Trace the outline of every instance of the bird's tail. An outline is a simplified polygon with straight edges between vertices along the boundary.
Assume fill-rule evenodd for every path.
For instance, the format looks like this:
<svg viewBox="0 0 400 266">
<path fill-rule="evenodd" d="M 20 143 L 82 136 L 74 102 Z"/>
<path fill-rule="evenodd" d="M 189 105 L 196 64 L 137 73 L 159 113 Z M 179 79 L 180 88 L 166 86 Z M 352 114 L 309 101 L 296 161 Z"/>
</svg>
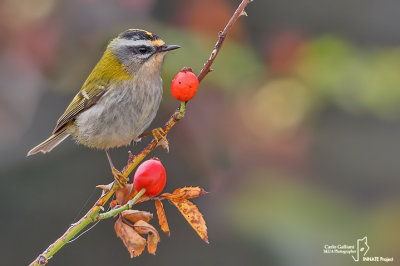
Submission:
<svg viewBox="0 0 400 266">
<path fill-rule="evenodd" d="M 27 155 L 28 156 L 35 154 L 39 152 L 45 153 L 49 152 L 56 146 L 71 134 L 69 133 L 68 133 L 66 127 L 58 132 L 52 135 L 47 139 L 29 151 Z"/>
</svg>

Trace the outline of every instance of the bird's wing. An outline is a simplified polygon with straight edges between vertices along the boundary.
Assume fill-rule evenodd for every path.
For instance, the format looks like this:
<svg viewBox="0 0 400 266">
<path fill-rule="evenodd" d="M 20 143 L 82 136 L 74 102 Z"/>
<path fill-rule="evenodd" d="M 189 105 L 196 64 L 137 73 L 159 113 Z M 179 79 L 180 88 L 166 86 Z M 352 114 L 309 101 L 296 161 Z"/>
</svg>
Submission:
<svg viewBox="0 0 400 266">
<path fill-rule="evenodd" d="M 88 109 L 99 101 L 99 100 L 107 91 L 107 87 L 104 86 L 97 81 L 93 81 L 87 80 L 84 85 L 82 89 L 77 93 L 70 104 L 67 108 L 63 115 L 58 119 L 56 126 L 53 132 L 53 134 L 58 132 L 64 126 L 69 122 L 76 118 L 78 114 Z"/>
</svg>

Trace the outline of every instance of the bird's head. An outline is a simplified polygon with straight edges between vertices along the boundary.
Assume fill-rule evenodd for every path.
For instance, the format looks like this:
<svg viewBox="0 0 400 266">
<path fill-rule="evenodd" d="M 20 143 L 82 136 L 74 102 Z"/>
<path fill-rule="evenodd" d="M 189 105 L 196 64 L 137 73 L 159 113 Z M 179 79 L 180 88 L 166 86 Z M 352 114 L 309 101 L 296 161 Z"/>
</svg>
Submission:
<svg viewBox="0 0 400 266">
<path fill-rule="evenodd" d="M 174 45 L 166 45 L 164 41 L 158 36 L 148 31 L 137 29 L 130 29 L 123 32 L 110 42 L 107 49 L 115 56 L 117 57 L 120 63 L 124 66 L 125 70 L 131 74 L 139 73 L 139 71 L 160 72 L 164 57 L 167 51 L 169 51 L 180 48 L 180 46 Z"/>
</svg>

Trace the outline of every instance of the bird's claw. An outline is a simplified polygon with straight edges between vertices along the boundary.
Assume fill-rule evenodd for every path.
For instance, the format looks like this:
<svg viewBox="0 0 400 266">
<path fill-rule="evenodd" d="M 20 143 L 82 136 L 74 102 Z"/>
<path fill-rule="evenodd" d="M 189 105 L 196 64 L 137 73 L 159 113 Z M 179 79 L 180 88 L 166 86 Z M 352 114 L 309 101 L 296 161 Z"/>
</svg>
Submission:
<svg viewBox="0 0 400 266">
<path fill-rule="evenodd" d="M 157 143 L 157 146 L 160 145 L 169 152 L 169 144 L 166 138 L 166 134 L 164 130 L 161 127 L 159 128 L 154 129 L 151 131 L 153 136 Z"/>
<path fill-rule="evenodd" d="M 114 177 L 116 183 L 118 184 L 119 188 L 124 188 L 127 183 L 129 180 L 129 178 L 124 176 L 122 173 L 115 168 L 113 166 L 112 171 L 112 173 Z"/>
</svg>

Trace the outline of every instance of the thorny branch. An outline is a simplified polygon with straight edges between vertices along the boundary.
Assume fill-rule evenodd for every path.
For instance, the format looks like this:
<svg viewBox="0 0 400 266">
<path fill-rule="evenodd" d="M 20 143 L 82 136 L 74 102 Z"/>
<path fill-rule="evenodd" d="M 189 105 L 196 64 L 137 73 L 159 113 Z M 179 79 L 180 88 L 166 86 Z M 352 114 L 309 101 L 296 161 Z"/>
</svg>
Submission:
<svg viewBox="0 0 400 266">
<path fill-rule="evenodd" d="M 247 16 L 247 14 L 244 10 L 244 8 L 250 3 L 254 1 L 252 0 L 243 0 L 238 7 L 226 25 L 222 32 L 219 32 L 219 37 L 212 52 L 211 53 L 209 58 L 205 64 L 204 65 L 198 76 L 199 84 L 207 74 L 212 71 L 211 66 L 213 63 L 217 55 L 220 50 L 225 39 L 228 31 L 230 30 L 232 26 L 237 20 L 241 15 Z"/>
<path fill-rule="evenodd" d="M 99 220 L 112 217 L 112 215 L 103 215 L 106 213 L 99 214 L 105 204 L 114 194 L 118 189 L 118 185 L 114 182 L 100 188 L 103 188 L 103 192 L 101 196 L 90 210 L 76 223 L 71 225 L 68 230 L 33 261 L 30 265 L 45 265 L 52 256 L 88 225 Z M 222 32 L 219 32 L 219 37 L 210 56 L 198 75 L 199 84 L 208 73 L 212 71 L 211 66 L 220 50 L 229 30 L 230 30 L 239 17 L 243 15 L 248 16 L 244 10 L 244 9 L 252 0 L 243 0 L 238 7 L 226 25 Z M 130 154 L 128 162 L 122 171 L 123 176 L 128 177 L 130 174 L 138 165 L 152 150 L 156 148 L 158 143 L 156 139 L 153 139 L 140 153 L 135 156 Z M 186 102 L 181 102 L 181 106 L 173 113 L 167 122 L 162 128 L 164 132 L 164 136 L 166 136 L 170 130 L 178 121 L 184 117 L 186 105 Z M 136 197 L 127 203 L 130 207 L 136 203 L 136 202 L 144 191 L 141 191 L 142 193 L 138 193 L 138 197 Z M 119 212 L 114 211 L 113 216 Z M 121 212 L 125 208 L 120 208 Z"/>
</svg>

